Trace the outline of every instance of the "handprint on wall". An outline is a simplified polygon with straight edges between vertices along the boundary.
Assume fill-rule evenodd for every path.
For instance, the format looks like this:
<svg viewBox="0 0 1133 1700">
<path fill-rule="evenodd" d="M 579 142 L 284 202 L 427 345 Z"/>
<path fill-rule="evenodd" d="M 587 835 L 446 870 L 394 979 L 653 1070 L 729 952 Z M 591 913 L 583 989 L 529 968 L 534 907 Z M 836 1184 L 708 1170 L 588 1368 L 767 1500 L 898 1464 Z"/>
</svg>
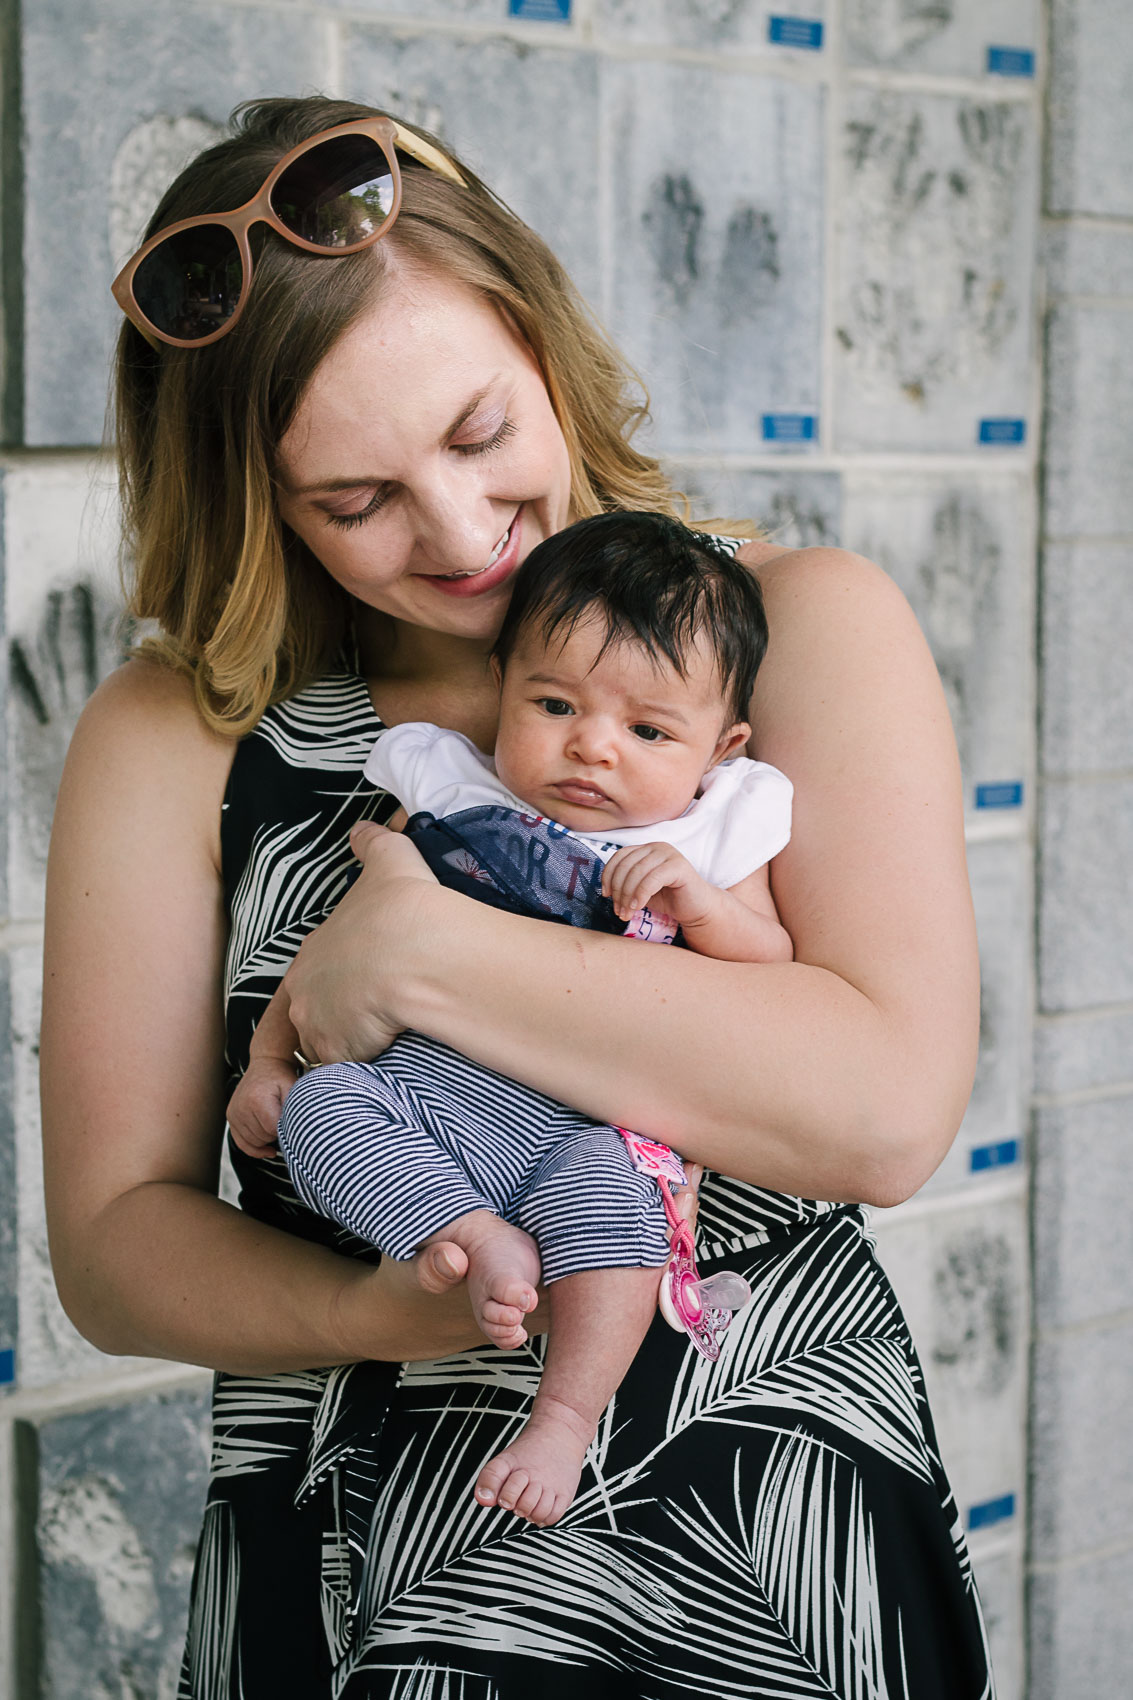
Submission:
<svg viewBox="0 0 1133 1700">
<path fill-rule="evenodd" d="M 102 589 L 85 578 L 50 590 L 44 596 L 39 620 L 32 630 L 13 636 L 9 642 L 10 713 L 9 746 L 12 760 L 11 801 L 14 831 L 12 842 L 12 910 L 17 915 L 36 910 L 54 805 L 67 748 L 82 706 L 101 679 L 122 659 L 128 637 L 119 605 Z"/>
</svg>

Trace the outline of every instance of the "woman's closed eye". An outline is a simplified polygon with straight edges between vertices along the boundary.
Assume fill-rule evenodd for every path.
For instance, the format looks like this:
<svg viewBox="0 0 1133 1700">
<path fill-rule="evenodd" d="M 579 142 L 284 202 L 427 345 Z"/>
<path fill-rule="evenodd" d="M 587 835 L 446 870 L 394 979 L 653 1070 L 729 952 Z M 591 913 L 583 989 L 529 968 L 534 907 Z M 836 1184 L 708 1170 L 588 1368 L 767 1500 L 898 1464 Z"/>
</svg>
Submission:
<svg viewBox="0 0 1133 1700">
<path fill-rule="evenodd" d="M 338 529 L 348 529 L 360 525 L 378 513 L 386 504 L 392 492 L 390 486 L 381 486 L 375 490 L 366 505 L 355 512 L 341 514 L 329 513 L 327 517 L 330 524 Z M 516 425 L 511 419 L 505 418 L 497 429 L 489 437 L 473 441 L 452 444 L 453 449 L 463 456 L 487 454 L 500 447 L 515 433 Z"/>
</svg>

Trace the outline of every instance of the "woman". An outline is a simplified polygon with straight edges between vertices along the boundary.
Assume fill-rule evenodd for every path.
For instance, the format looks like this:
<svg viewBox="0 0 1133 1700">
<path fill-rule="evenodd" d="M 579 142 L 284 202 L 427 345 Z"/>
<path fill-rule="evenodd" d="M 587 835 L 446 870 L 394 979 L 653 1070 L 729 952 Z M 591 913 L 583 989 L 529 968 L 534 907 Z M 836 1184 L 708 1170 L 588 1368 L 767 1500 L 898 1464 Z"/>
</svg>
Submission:
<svg viewBox="0 0 1133 1700">
<path fill-rule="evenodd" d="M 992 1694 L 979 1611 L 907 1330 L 864 1236 L 857 1201 L 891 1204 L 915 1191 L 939 1163 L 961 1118 L 975 1064 L 977 975 L 955 751 L 934 668 L 904 601 L 879 571 L 842 551 L 743 546 L 763 588 L 772 640 L 752 705 L 753 751 L 796 783 L 795 836 L 771 872 L 796 962 L 752 967 L 650 950 L 489 910 L 435 884 L 409 844 L 378 826 L 393 804 L 364 788 L 360 766 L 381 724 L 431 718 L 491 749 L 496 705 L 486 661 L 519 560 L 569 519 L 610 507 L 677 508 L 657 464 L 632 449 L 625 373 L 542 244 L 430 139 L 346 104 L 309 98 L 250 107 L 236 136 L 194 162 L 165 196 L 150 230 L 187 223 L 123 273 L 118 418 L 140 614 L 161 622 L 158 659 L 134 659 L 96 692 L 79 725 L 58 804 L 50 874 L 43 1054 L 49 1205 L 59 1290 L 73 1320 L 103 1350 L 171 1357 L 217 1368 L 215 1468 L 194 1587 L 183 1696 L 523 1696 L 832 1695 L 971 1700 Z M 572 1511 L 542 1531 L 470 1500 L 478 1468 L 524 1420 L 540 1357 L 478 1346 L 453 1246 L 414 1267 L 389 1264 L 298 1205 L 280 1165 L 237 1159 L 243 1210 L 215 1197 L 224 1096 L 267 998 L 285 970 L 305 1055 L 370 1057 L 412 1027 L 584 1111 L 664 1138 L 707 1169 L 698 1220 L 702 1263 L 742 1270 L 756 1290 L 718 1367 L 702 1366 L 662 1324 L 654 1328 L 605 1418 Z M 194 222 L 255 200 L 249 248 L 241 223 Z M 332 195 L 374 159 L 348 219 Z M 353 847 L 365 868 L 343 898 Z"/>
</svg>

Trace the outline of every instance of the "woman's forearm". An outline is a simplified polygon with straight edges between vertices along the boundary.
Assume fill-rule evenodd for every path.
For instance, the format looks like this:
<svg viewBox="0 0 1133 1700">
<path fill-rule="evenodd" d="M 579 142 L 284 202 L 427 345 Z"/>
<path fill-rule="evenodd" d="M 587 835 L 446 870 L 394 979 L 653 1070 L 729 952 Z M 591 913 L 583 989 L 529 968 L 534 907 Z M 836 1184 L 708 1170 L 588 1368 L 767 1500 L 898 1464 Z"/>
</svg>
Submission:
<svg viewBox="0 0 1133 1700">
<path fill-rule="evenodd" d="M 123 1193 L 84 1228 L 81 1242 L 56 1255 L 57 1280 L 63 1304 L 81 1332 L 106 1353 L 160 1357 L 238 1373 L 265 1374 L 329 1366 L 369 1358 L 392 1360 L 439 1356 L 474 1344 L 479 1338 L 463 1288 L 449 1299 L 393 1289 L 385 1264 L 379 1270 L 262 1224 L 211 1195 L 184 1184 L 154 1181 Z"/>
<path fill-rule="evenodd" d="M 506 915 L 439 891 L 437 926 L 415 930 L 416 947 L 404 981 L 402 1020 L 484 1063 L 598 1117 L 659 1137 L 706 1166 L 778 1190 L 825 1198 L 891 1202 L 915 1189 L 938 1162 L 960 1118 L 967 1087 L 944 1057 L 939 1079 L 917 1076 L 922 1064 L 873 1000 L 831 971 L 801 963 L 737 964 Z"/>
</svg>

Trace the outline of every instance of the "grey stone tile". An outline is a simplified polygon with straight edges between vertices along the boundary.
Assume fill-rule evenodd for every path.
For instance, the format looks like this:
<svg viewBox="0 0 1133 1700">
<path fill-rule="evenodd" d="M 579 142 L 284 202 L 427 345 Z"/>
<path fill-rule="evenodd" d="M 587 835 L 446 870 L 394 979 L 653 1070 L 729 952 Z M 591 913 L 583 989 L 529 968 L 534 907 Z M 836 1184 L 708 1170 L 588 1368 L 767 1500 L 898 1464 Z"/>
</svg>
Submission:
<svg viewBox="0 0 1133 1700">
<path fill-rule="evenodd" d="M 1133 136 L 1128 125 L 1115 121 L 1115 115 L 1124 111 L 1133 74 L 1133 39 L 1125 0 L 1054 0 L 1051 9 L 1049 112 L 1049 179 L 1047 197 L 1050 210 L 1105 214 L 1126 217 L 1133 215 Z"/>
<path fill-rule="evenodd" d="M 1133 311 L 1121 307 L 1074 303 L 1056 305 L 1048 319 L 1046 372 L 1045 531 L 1050 537 L 1108 537 L 1133 534 L 1133 483 L 1128 474 L 1128 444 L 1133 438 Z"/>
<path fill-rule="evenodd" d="M 1133 1001 L 1133 917 L 1128 900 L 1128 873 L 1133 857 L 1133 780 L 1085 780 L 1045 782 L 1041 802 L 1038 901 L 1039 970 L 1040 1009 L 1055 1013 Z"/>
<path fill-rule="evenodd" d="M 206 1488 L 208 1447 L 208 1399 L 204 1392 L 183 1392 L 46 1420 L 26 1434 L 21 1459 L 36 1479 L 23 1485 L 38 1501 L 34 1530 L 42 1658 L 37 1692 L 49 1700 L 70 1700 L 70 1696 L 140 1696 L 173 1700 L 184 1639 L 193 1559 Z"/>
<path fill-rule="evenodd" d="M 1133 623 L 1133 544 L 1070 543 L 1047 545 L 1042 563 L 1042 660 L 1043 690 L 1041 758 L 1045 771 L 1055 773 L 1091 773 L 1133 768 L 1133 673 L 1125 663 L 1125 635 Z"/>
<path fill-rule="evenodd" d="M 378 20 L 409 22 L 426 19 L 459 24 L 466 22 L 497 24 L 507 15 L 506 0 L 312 0 L 315 7 L 331 11 L 347 11 L 352 14 Z"/>
<path fill-rule="evenodd" d="M 81 1337 L 60 1306 L 52 1271 L 46 1232 L 39 1106 L 39 1049 L 41 950 L 29 944 L 11 951 L 12 1100 L 15 1144 L 15 1205 L 17 1240 L 17 1292 L 19 1320 L 19 1384 L 27 1390 L 66 1380 L 94 1381 L 107 1370 L 108 1359 Z"/>
<path fill-rule="evenodd" d="M 0 1398 L 15 1385 L 20 1366 L 19 1354 L 17 1152 L 13 1092 L 13 1061 L 11 1051 L 11 1023 L 8 954 L 0 953 L 0 1125 Z"/>
<path fill-rule="evenodd" d="M 725 466 L 674 462 L 668 465 L 676 486 L 686 494 L 692 507 L 692 523 L 698 524 L 710 518 L 749 519 L 768 537 L 789 549 L 839 543 L 841 528 L 841 475 L 835 472 L 817 472 L 786 462 L 779 471 L 758 471 Z"/>
<path fill-rule="evenodd" d="M 652 392 L 657 443 L 667 453 L 748 452 L 773 446 L 762 441 L 764 415 L 816 415 L 818 409 L 823 207 L 822 91 L 814 86 L 698 66 L 610 61 L 603 68 L 604 97 L 614 174 L 610 244 L 614 265 L 611 328 Z M 674 123 L 674 114 L 696 113 L 696 123 Z"/>
<path fill-rule="evenodd" d="M 1133 1519 L 1133 1472 L 1129 1467 L 1129 1411 L 1133 1395 L 1133 1325 L 1127 1320 L 1109 1327 L 1099 1327 L 1051 1339 L 1039 1337 L 1034 1352 L 1031 1456 L 1032 1558 L 1042 1563 L 1088 1553 L 1102 1547 L 1127 1544 Z"/>
<path fill-rule="evenodd" d="M 1117 1553 L 1096 1557 L 1053 1572 L 1041 1571 L 1030 1577 L 1030 1668 L 1029 1700 L 1114 1700 L 1133 1691 L 1133 1638 L 1129 1630 L 1129 1602 L 1133 1595 L 1133 1547 Z"/>
<path fill-rule="evenodd" d="M 985 1556 L 973 1541 L 973 1567 L 987 1630 L 996 1685 L 996 1700 L 1024 1700 L 1024 1586 L 1022 1557 L 1019 1549 Z"/>
<path fill-rule="evenodd" d="M 1133 1218 L 1127 1199 L 1128 1156 L 1133 1137 L 1133 1092 L 1113 1099 L 1046 1108 L 1037 1111 L 1034 1153 L 1034 1254 L 1036 1321 L 1041 1329 L 1062 1328 L 1133 1308 Z"/>
<path fill-rule="evenodd" d="M 919 1196 L 944 1194 L 1021 1174 L 1027 1158 L 1030 1072 L 1030 982 L 1031 848 L 1024 838 L 973 843 L 967 849 L 979 943 L 981 988 L 980 1045 L 971 1099 L 952 1147 Z"/>
<path fill-rule="evenodd" d="M 39 916 L 52 813 L 65 754 L 78 714 L 97 682 L 118 663 L 126 633 L 120 622 L 122 602 L 117 575 L 117 509 L 109 462 L 83 457 L 63 456 L 12 462 L 4 471 L 3 547 L 6 563 L 4 605 L 10 684 L 6 739 L 10 778 L 6 849 L 11 912 L 20 919 Z"/>
<path fill-rule="evenodd" d="M 1074 220 L 1051 220 L 1045 227 L 1041 248 L 1047 291 L 1050 296 L 1072 295 L 1133 296 L 1133 228 Z"/>
<path fill-rule="evenodd" d="M 156 199 L 155 186 L 140 167 L 137 129 L 144 124 L 169 175 L 238 101 L 257 95 L 301 91 L 326 79 L 324 24 L 307 14 L 242 6 L 155 7 L 142 0 L 100 0 L 96 28 L 83 0 L 29 0 L 22 13 L 23 39 L 22 92 L 25 133 L 25 441 L 32 445 L 94 444 L 103 440 L 111 347 L 120 318 L 108 292 L 124 230 L 142 226 Z M 132 189 L 145 191 L 137 205 L 129 205 Z"/>
<path fill-rule="evenodd" d="M 1030 543 L 1032 501 L 1029 480 L 1013 473 L 956 475 L 853 473 L 845 473 L 842 543 L 881 564 L 907 595 L 930 644 L 940 672 L 959 745 L 968 808 L 975 806 L 977 786 L 1022 780 L 1030 768 L 1033 689 L 1030 626 L 1032 563 Z"/>
<path fill-rule="evenodd" d="M 846 0 L 844 34 L 846 60 L 852 65 L 875 66 L 972 77 L 987 74 L 989 46 L 1036 51 L 1039 39 L 1040 11 L 1038 0 L 993 0 L 976 8 L 957 0 Z"/>
<path fill-rule="evenodd" d="M 1021 1191 L 1018 1197 L 977 1202 L 871 1212 L 880 1261 L 889 1276 L 907 1318 L 921 1360 L 944 1461 L 965 1520 L 971 1507 L 1014 1494 L 1015 1519 L 997 1528 L 1001 1534 L 1018 1525 L 1025 1478 L 1024 1428 L 1026 1404 L 1028 1287 L 1026 1201 Z"/>
<path fill-rule="evenodd" d="M 1133 1082 L 1133 1009 L 1114 1009 L 1059 1016 L 1038 1017 L 1034 1028 L 1034 1084 L 1037 1092 L 1054 1094 L 1076 1092 L 1085 1088 L 1121 1085 Z"/>
<path fill-rule="evenodd" d="M 859 88 L 849 91 L 842 141 L 845 181 L 840 191 L 836 294 L 836 446 L 844 450 L 974 450 L 984 419 L 1027 419 L 1031 397 L 1031 331 L 1037 191 L 1037 138 L 1034 114 L 1028 104 Z M 991 458 L 1011 451 L 988 447 Z"/>
<path fill-rule="evenodd" d="M 736 47 L 748 52 L 769 46 L 769 21 L 772 16 L 823 22 L 829 13 L 825 0 L 597 0 L 596 27 L 600 39 L 689 47 L 712 52 Z"/>
<path fill-rule="evenodd" d="M 545 238 L 592 304 L 600 304 L 598 145 L 598 76 L 595 55 L 500 37 L 477 40 L 450 39 L 434 34 L 413 38 L 355 23 L 343 24 L 341 50 L 346 95 L 384 107 L 442 136 L 513 210 Z"/>
</svg>

